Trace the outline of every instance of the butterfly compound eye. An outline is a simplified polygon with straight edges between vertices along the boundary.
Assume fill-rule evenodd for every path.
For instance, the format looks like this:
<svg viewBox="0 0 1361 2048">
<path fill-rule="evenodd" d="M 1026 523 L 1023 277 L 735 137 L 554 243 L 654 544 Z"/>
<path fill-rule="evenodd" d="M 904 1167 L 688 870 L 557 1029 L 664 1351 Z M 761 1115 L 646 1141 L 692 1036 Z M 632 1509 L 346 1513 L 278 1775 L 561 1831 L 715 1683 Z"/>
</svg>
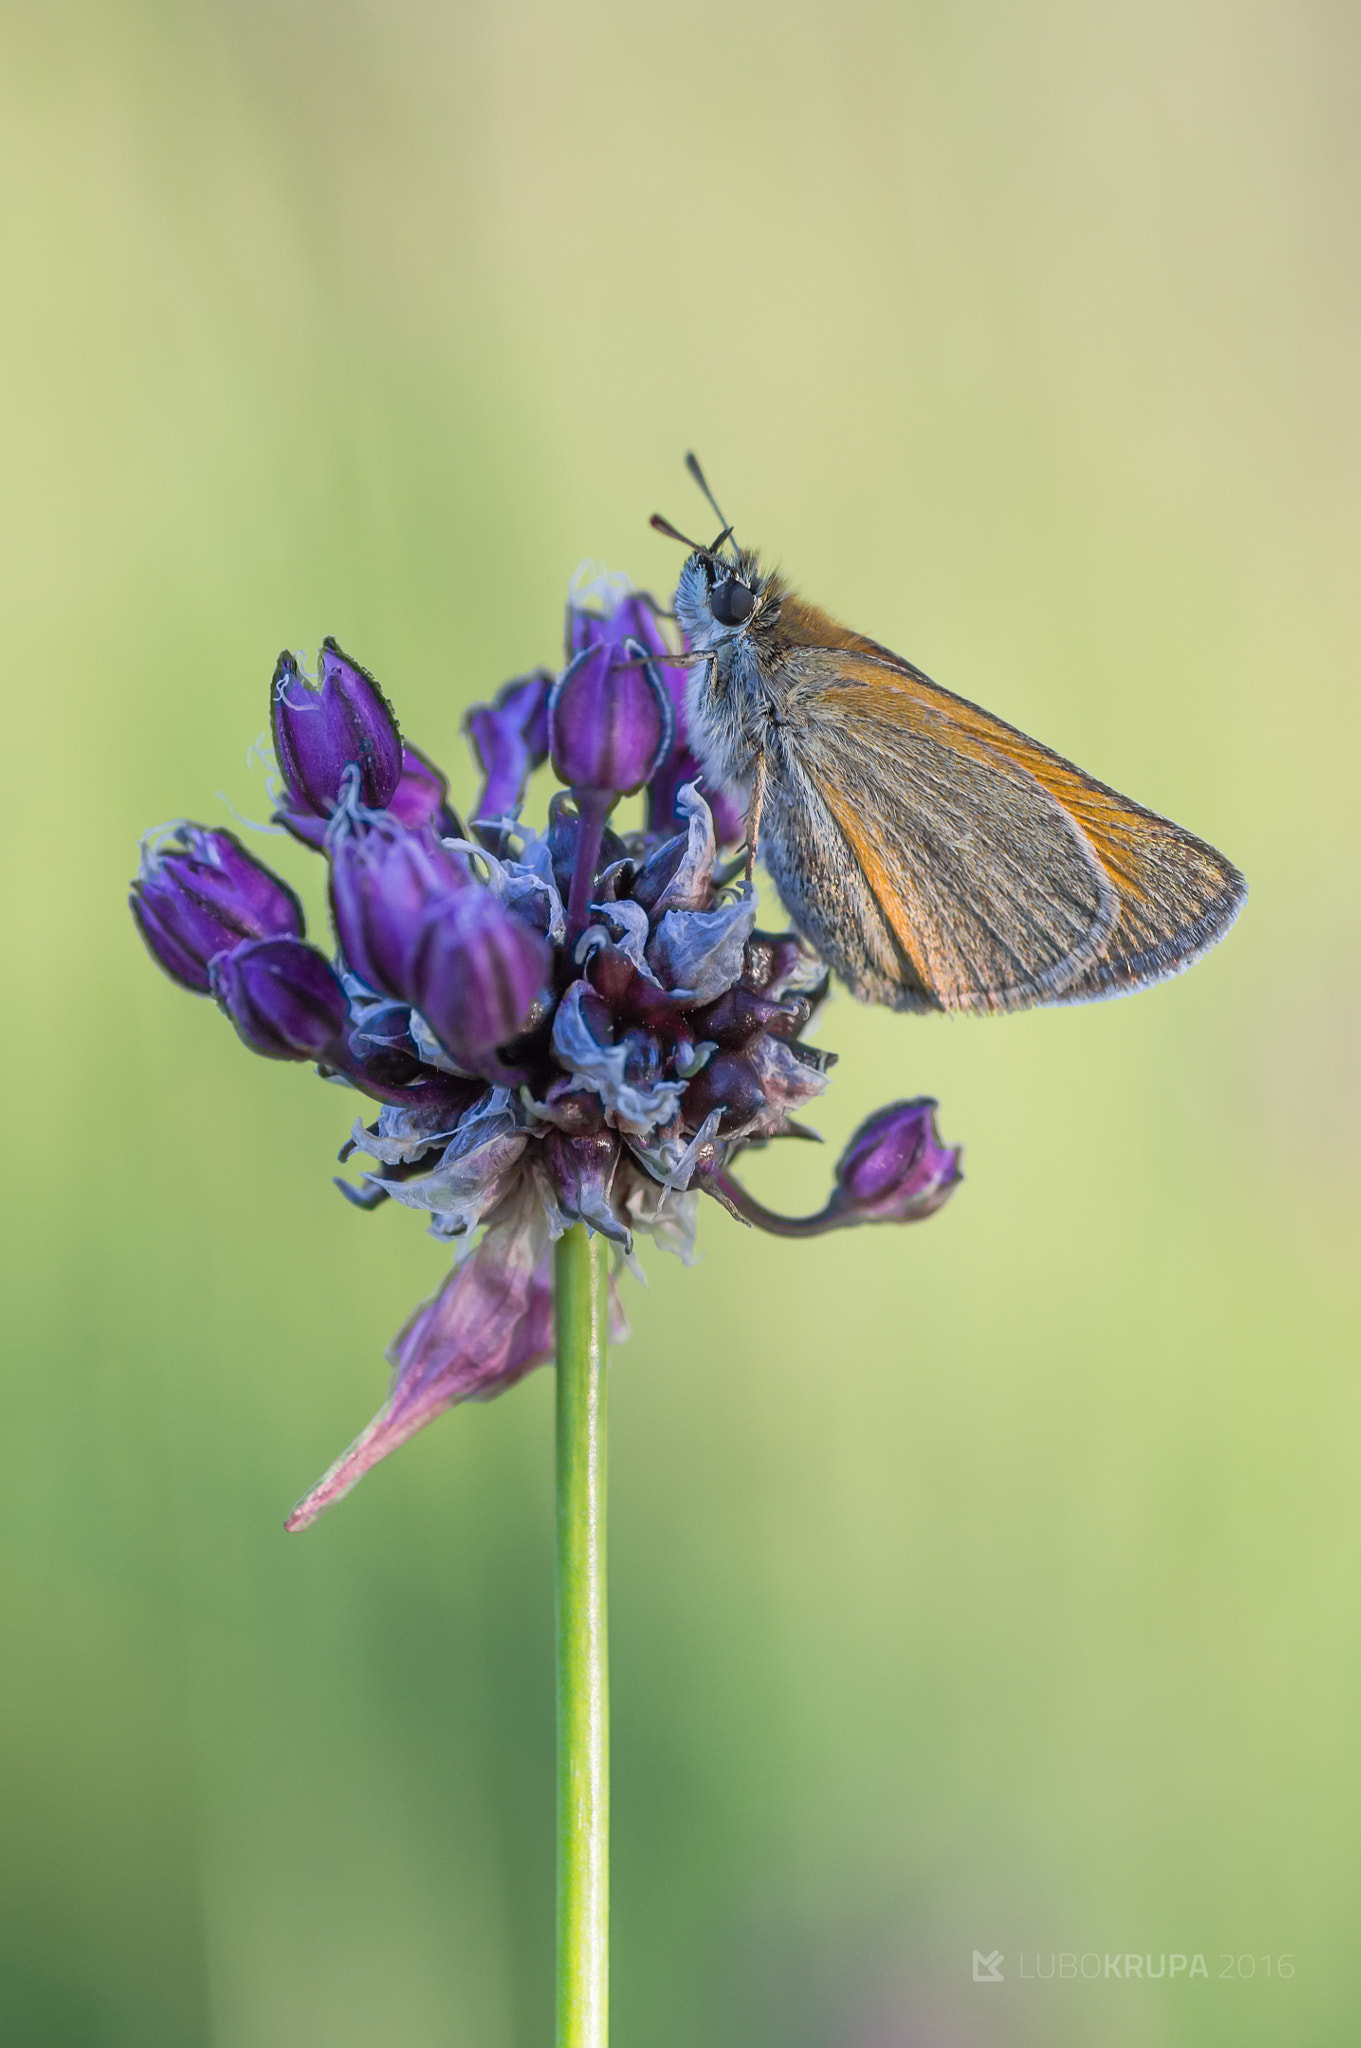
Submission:
<svg viewBox="0 0 1361 2048">
<path fill-rule="evenodd" d="M 727 626 L 741 625 L 751 614 L 755 602 L 753 592 L 743 584 L 730 577 L 716 585 L 710 594 L 709 603 L 711 614 L 717 623 Z"/>
</svg>

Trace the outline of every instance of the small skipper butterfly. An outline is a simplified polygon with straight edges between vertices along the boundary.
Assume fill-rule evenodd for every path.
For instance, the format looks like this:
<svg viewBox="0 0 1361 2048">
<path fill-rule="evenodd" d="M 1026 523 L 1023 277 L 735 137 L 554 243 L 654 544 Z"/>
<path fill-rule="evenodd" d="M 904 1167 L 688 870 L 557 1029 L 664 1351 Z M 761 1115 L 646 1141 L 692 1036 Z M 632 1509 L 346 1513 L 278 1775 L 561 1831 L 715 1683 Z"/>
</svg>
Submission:
<svg viewBox="0 0 1361 2048">
<path fill-rule="evenodd" d="M 688 650 L 687 706 L 690 742 L 711 784 L 747 799 L 749 868 L 758 850 L 796 928 L 859 998 L 901 1010 L 998 1012 L 1126 994 L 1184 970 L 1224 936 L 1247 897 L 1243 875 L 1213 847 L 1108 787 L 988 712 L 940 687 L 911 663 L 803 600 L 749 549 L 738 547 L 693 455 L 686 462 L 724 529 L 707 549 L 688 540 L 658 514 L 652 525 L 690 548 L 673 601 Z"/>
</svg>

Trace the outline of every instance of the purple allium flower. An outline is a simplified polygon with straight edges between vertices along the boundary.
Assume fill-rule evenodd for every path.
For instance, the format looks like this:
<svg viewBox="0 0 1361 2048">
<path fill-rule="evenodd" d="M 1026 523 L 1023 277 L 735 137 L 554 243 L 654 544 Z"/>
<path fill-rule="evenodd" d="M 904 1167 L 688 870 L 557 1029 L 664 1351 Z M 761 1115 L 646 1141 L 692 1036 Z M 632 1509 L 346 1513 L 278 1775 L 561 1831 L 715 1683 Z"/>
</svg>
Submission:
<svg viewBox="0 0 1361 2048">
<path fill-rule="evenodd" d="M 551 970 L 551 951 L 546 939 L 523 918 L 496 901 L 489 890 L 472 887 L 458 890 L 426 913 L 412 938 L 406 992 L 450 1057 L 469 1072 L 485 1071 L 492 1054 L 523 1031 Z"/>
<path fill-rule="evenodd" d="M 278 659 L 271 688 L 271 725 L 277 758 L 291 808 L 327 819 L 340 797 L 347 768 L 358 769 L 362 800 L 372 807 L 386 806 L 395 795 L 403 773 L 403 745 L 393 712 L 374 679 L 344 655 L 333 640 L 327 639 L 321 651 L 319 687 L 310 687 L 287 650 Z"/>
<path fill-rule="evenodd" d="M 731 1171 L 744 1148 L 812 1134 L 798 1118 L 826 1086 L 831 1060 L 802 1037 L 829 986 L 825 966 L 791 933 L 758 932 L 752 886 L 733 882 L 719 854 L 743 829 L 728 795 L 701 789 L 684 746 L 682 666 L 651 601 L 605 577 L 573 588 L 564 674 L 520 676 L 466 720 L 486 780 L 470 843 L 448 806 L 444 775 L 402 741 L 378 686 L 328 641 L 316 693 L 286 660 L 276 677 L 275 734 L 288 799 L 280 820 L 326 858 L 337 947 L 334 963 L 305 941 L 296 897 L 228 835 L 190 826 L 142 857 L 132 909 L 155 957 L 176 980 L 217 998 L 247 1045 L 268 1057 L 310 1061 L 378 1107 L 357 1121 L 342 1156 L 366 1162 L 360 1181 L 340 1184 L 361 1209 L 392 1201 L 417 1211 L 464 1255 L 393 1342 L 390 1396 L 372 1423 L 296 1509 L 287 1526 L 303 1528 L 389 1452 L 454 1403 L 494 1396 L 552 1354 L 552 1241 L 581 1219 L 633 1267 L 639 1235 L 691 1260 L 701 1192 L 746 1222 L 800 1237 L 864 1221 L 913 1221 L 938 1209 L 958 1181 L 958 1149 L 940 1146 L 929 1101 L 898 1103 L 868 1119 L 845 1150 L 827 1206 L 809 1219 L 779 1217 L 748 1196 Z M 528 775 L 550 749 L 574 787 L 552 798 L 545 833 L 518 821 Z M 646 787 L 646 827 L 618 836 L 605 822 L 617 794 Z"/>
<path fill-rule="evenodd" d="M 629 638 L 618 647 L 606 640 L 586 647 L 571 660 L 554 686 L 548 705 L 549 753 L 558 778 L 578 792 L 607 793 L 612 797 L 632 793 L 643 787 L 670 750 L 673 728 L 672 702 L 642 644 Z"/>
<path fill-rule="evenodd" d="M 199 994 L 209 992 L 209 962 L 219 953 L 252 939 L 303 935 L 305 920 L 296 894 L 278 877 L 247 853 L 233 834 L 182 821 L 161 834 L 147 835 L 129 903 L 149 950 L 168 974 Z"/>
<path fill-rule="evenodd" d="M 624 578 L 607 574 L 593 575 L 588 566 L 575 578 L 567 615 L 566 651 L 568 662 L 584 651 L 603 646 L 611 649 L 616 661 L 622 660 L 628 643 L 650 656 L 671 708 L 671 737 L 664 755 L 647 778 L 647 832 L 667 838 L 685 819 L 677 804 L 681 788 L 700 779 L 699 762 L 688 746 L 686 710 L 686 666 L 676 660 L 659 627 L 663 612 L 649 595 L 633 591 Z M 732 847 L 742 839 L 745 821 L 741 805 L 725 792 L 706 789 L 719 845 Z"/>
<path fill-rule="evenodd" d="M 209 969 L 211 990 L 249 1048 L 267 1057 L 295 1060 L 322 1060 L 340 1042 L 349 1014 L 344 989 L 329 961 L 315 948 L 294 937 L 251 941 L 215 955 Z"/>
<path fill-rule="evenodd" d="M 531 773 L 548 757 L 548 699 L 554 679 L 550 671 L 541 668 L 505 684 L 492 704 L 475 706 L 464 723 L 483 773 L 483 788 L 473 815 L 474 827 L 494 852 L 502 851 L 502 826 L 518 816 Z"/>
<path fill-rule="evenodd" d="M 347 965 L 372 989 L 398 999 L 413 1000 L 409 987 L 409 958 L 415 937 L 428 912 L 447 903 L 473 881 L 467 861 L 427 828 L 414 832 L 381 815 L 356 820 L 343 815 L 332 838 L 330 890 L 336 937 Z"/>
<path fill-rule="evenodd" d="M 962 1177 L 959 1166 L 961 1148 L 942 1147 L 935 1126 L 936 1101 L 919 1097 L 874 1112 L 856 1131 L 837 1165 L 835 1189 L 827 1207 L 847 1222 L 908 1221 L 935 1214 Z"/>
<path fill-rule="evenodd" d="M 711 1190 L 743 1219 L 786 1236 L 811 1236 L 866 1222 L 907 1222 L 923 1220 L 937 1212 L 963 1177 L 959 1164 L 963 1148 L 942 1146 L 935 1127 L 935 1100 L 920 1097 L 875 1111 L 856 1131 L 837 1164 L 834 1189 L 823 1209 L 807 1219 L 773 1216 L 719 1169 Z"/>
</svg>

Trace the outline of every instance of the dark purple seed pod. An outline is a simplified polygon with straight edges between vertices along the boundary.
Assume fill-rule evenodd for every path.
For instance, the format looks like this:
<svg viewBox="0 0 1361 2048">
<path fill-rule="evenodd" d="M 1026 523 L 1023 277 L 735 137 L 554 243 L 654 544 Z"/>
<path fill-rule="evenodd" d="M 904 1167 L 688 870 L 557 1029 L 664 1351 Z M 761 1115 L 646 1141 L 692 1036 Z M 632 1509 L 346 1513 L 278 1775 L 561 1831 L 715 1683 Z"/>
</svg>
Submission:
<svg viewBox="0 0 1361 2048">
<path fill-rule="evenodd" d="M 624 1031 L 618 1042 L 625 1050 L 626 1055 L 623 1072 L 625 1082 L 632 1088 L 646 1090 L 664 1076 L 664 1053 L 661 1039 L 637 1026 Z"/>
<path fill-rule="evenodd" d="M 569 1076 L 561 1075 L 549 1084 L 541 1105 L 543 1120 L 570 1137 L 591 1134 L 603 1128 L 604 1106 L 598 1093 L 591 1089 L 580 1088 Z"/>
<path fill-rule="evenodd" d="M 498 903 L 488 890 L 474 886 L 433 907 L 417 929 L 406 968 L 407 995 L 458 1065 L 477 1069 L 523 1029 L 549 977 L 552 953 L 545 939 L 524 921 Z"/>
<path fill-rule="evenodd" d="M 742 980 L 745 985 L 759 992 L 764 992 L 773 985 L 787 980 L 797 969 L 803 957 L 797 938 L 791 933 L 776 934 L 757 930 L 750 935 L 744 950 Z"/>
<path fill-rule="evenodd" d="M 634 878 L 631 894 L 650 914 L 676 875 L 687 853 L 689 836 L 683 831 L 677 834 L 673 832 L 673 836 L 653 849 Z"/>
<path fill-rule="evenodd" d="M 943 1204 L 962 1177 L 959 1164 L 962 1148 L 942 1146 L 935 1128 L 935 1100 L 919 1098 L 890 1105 L 872 1114 L 854 1134 L 837 1165 L 835 1188 L 828 1205 L 829 1213 L 859 1222 L 916 1220 L 931 1215 Z"/>
<path fill-rule="evenodd" d="M 325 1064 L 350 1080 L 357 1089 L 379 1102 L 395 1105 L 411 1113 L 418 1109 L 434 1113 L 447 1129 L 452 1129 L 466 1109 L 486 1091 L 482 1080 L 468 1081 L 437 1071 L 415 1058 L 396 1051 L 368 1051 L 357 1055 L 351 1038 L 343 1046 L 332 1050 Z"/>
<path fill-rule="evenodd" d="M 328 818 L 340 796 L 347 767 L 355 767 L 359 774 L 359 797 L 368 808 L 381 809 L 391 801 L 403 774 L 403 745 L 394 714 L 376 682 L 329 639 L 322 644 L 319 687 L 309 687 L 287 650 L 278 658 L 271 689 L 271 723 L 276 754 L 289 799 L 287 809 Z"/>
<path fill-rule="evenodd" d="M 376 1099 L 403 1103 L 413 1099 L 411 1091 L 434 1080 L 448 1081 L 455 1089 L 476 1089 L 478 1083 L 465 1084 L 436 1073 L 421 1060 L 410 1035 L 410 1008 L 395 1003 L 365 1007 L 361 1022 L 352 1022 L 345 1035 L 343 1052 L 335 1055 L 339 1070 Z"/>
<path fill-rule="evenodd" d="M 419 928 L 432 906 L 475 886 L 464 858 L 446 847 L 428 830 L 408 832 L 380 822 L 342 831 L 332 850 L 331 897 L 334 927 L 348 967 L 373 989 L 409 1002 L 407 960 Z"/>
<path fill-rule="evenodd" d="M 722 1112 L 716 1135 L 726 1137 L 749 1124 L 767 1109 L 765 1092 L 758 1066 L 741 1052 L 721 1051 L 713 1056 L 687 1086 L 683 1100 L 683 1116 L 686 1129 L 697 1130 L 716 1109 Z"/>
<path fill-rule="evenodd" d="M 587 647 L 572 660 L 555 685 L 548 706 L 550 752 L 556 774 L 574 790 L 618 797 L 640 789 L 670 749 L 674 720 L 669 696 L 640 642 L 629 640 L 622 651 L 607 643 Z"/>
<path fill-rule="evenodd" d="M 696 1038 L 712 1040 L 725 1049 L 740 1048 L 759 1032 L 772 1031 L 788 1037 L 797 1029 L 796 1006 L 767 998 L 740 984 L 736 984 L 710 1005 L 694 1011 L 691 1021 Z"/>
<path fill-rule="evenodd" d="M 591 985 L 608 1003 L 614 1014 L 627 1023 L 641 1025 L 650 1030 L 672 1029 L 688 1007 L 688 996 L 678 997 L 641 972 L 619 947 L 608 946 L 595 949 L 587 963 L 586 976 Z"/>
<path fill-rule="evenodd" d="M 317 949 L 295 938 L 285 937 L 250 942 L 216 956 L 209 967 L 211 990 L 249 1048 L 266 1057 L 292 1060 L 323 1059 L 341 1044 L 348 1017 L 344 991 L 329 962 Z"/>
<path fill-rule="evenodd" d="M 303 910 L 292 889 L 248 853 L 234 834 L 185 822 L 175 827 L 176 842 L 145 852 L 130 895 L 130 907 L 149 950 L 168 975 L 199 994 L 209 992 L 208 962 L 218 953 L 249 940 L 277 936 L 303 936 Z"/>
</svg>

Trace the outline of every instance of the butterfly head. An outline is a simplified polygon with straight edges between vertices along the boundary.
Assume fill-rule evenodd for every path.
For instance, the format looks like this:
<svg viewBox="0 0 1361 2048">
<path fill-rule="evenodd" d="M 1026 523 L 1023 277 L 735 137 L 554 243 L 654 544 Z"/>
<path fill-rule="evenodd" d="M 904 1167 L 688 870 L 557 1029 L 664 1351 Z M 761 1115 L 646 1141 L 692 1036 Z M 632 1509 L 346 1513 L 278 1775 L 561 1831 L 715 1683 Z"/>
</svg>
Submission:
<svg viewBox="0 0 1361 2048">
<path fill-rule="evenodd" d="M 767 610 L 773 579 L 762 573 L 756 554 L 746 550 L 694 549 L 683 566 L 675 595 L 676 616 L 689 646 L 711 649 L 751 632 Z"/>
</svg>

